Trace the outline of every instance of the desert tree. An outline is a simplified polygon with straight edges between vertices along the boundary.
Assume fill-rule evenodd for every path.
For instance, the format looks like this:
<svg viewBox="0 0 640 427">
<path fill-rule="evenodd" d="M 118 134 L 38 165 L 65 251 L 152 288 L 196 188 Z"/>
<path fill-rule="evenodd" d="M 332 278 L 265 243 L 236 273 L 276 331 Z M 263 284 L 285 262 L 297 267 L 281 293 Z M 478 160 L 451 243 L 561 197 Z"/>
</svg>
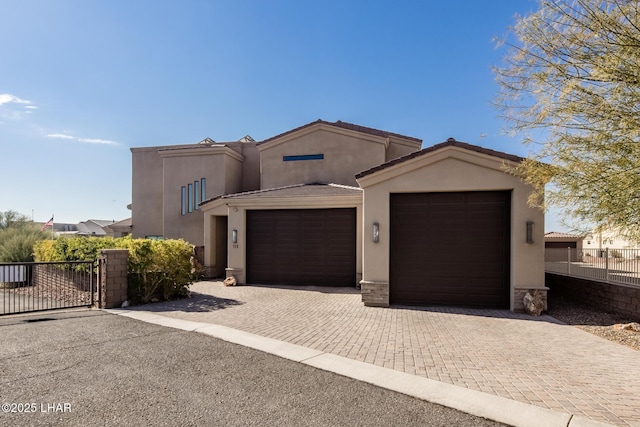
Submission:
<svg viewBox="0 0 640 427">
<path fill-rule="evenodd" d="M 25 215 L 12 210 L 9 210 L 4 212 L 0 212 L 0 230 L 4 230 L 14 228 L 21 228 L 31 224 L 33 222 Z"/>
<path fill-rule="evenodd" d="M 0 262 L 24 262 L 33 261 L 33 245 L 38 241 L 47 238 L 47 234 L 42 232 L 40 228 L 35 224 L 26 216 L 15 211 L 9 210 L 10 211 L 0 212 Z"/>
<path fill-rule="evenodd" d="M 528 157 L 515 171 L 536 189 L 530 199 L 530 203 L 557 207 L 576 228 L 606 225 L 626 230 L 628 237 L 638 240 L 640 233 L 640 30 L 639 14 L 640 1 L 620 0 L 540 0 L 536 11 L 517 17 L 506 37 L 499 41 L 507 50 L 502 64 L 494 69 L 500 88 L 496 103 L 512 134 L 521 136 L 533 149 Z"/>
</svg>

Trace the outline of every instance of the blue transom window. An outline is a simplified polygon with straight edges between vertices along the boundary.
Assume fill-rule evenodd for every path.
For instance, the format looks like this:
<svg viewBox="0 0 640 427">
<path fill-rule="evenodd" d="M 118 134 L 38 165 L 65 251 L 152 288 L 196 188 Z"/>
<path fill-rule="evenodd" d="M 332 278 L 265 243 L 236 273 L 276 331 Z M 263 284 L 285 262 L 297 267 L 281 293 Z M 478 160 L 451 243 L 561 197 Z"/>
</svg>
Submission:
<svg viewBox="0 0 640 427">
<path fill-rule="evenodd" d="M 323 160 L 324 158 L 324 154 L 309 154 L 307 155 L 297 155 L 283 156 L 283 161 L 296 161 L 315 160 Z"/>
</svg>

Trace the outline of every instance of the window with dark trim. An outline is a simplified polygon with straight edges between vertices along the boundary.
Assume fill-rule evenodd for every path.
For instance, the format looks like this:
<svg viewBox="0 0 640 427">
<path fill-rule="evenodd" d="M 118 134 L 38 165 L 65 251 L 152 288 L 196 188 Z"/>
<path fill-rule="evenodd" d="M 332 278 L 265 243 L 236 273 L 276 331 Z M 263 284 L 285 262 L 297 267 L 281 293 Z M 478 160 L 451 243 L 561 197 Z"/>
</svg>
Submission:
<svg viewBox="0 0 640 427">
<path fill-rule="evenodd" d="M 307 155 L 295 155 L 283 156 L 283 161 L 296 161 L 315 160 L 323 160 L 324 158 L 324 154 L 309 154 Z"/>
<path fill-rule="evenodd" d="M 185 215 L 199 209 L 201 204 L 206 200 L 206 178 L 201 178 L 200 180 L 196 180 L 186 185 L 181 187 L 181 215 Z"/>
<path fill-rule="evenodd" d="M 186 215 L 187 211 L 187 201 L 186 188 L 187 187 L 183 186 L 181 188 L 181 215 Z"/>
<path fill-rule="evenodd" d="M 194 205 L 195 210 L 198 210 L 199 209 L 199 205 L 201 201 L 200 198 L 200 182 L 198 181 L 194 181 L 194 193 L 195 191 L 194 203 L 195 207 Z"/>
</svg>

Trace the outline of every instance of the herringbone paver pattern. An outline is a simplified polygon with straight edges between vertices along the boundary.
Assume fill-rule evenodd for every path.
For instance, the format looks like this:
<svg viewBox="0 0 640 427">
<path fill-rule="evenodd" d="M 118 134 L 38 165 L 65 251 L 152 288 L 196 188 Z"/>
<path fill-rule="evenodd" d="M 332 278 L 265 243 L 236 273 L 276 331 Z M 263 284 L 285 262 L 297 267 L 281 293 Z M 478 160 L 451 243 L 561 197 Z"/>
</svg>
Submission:
<svg viewBox="0 0 640 427">
<path fill-rule="evenodd" d="M 251 286 L 225 287 L 219 282 L 201 282 L 193 285 L 194 299 L 149 305 L 138 308 L 181 319 L 222 325 L 361 361 L 508 398 L 619 425 L 640 427 L 640 352 L 600 338 L 559 322 L 547 315 L 536 318 L 503 310 L 488 310 L 408 307 L 376 308 L 362 306 L 359 290 L 346 288 Z"/>
</svg>

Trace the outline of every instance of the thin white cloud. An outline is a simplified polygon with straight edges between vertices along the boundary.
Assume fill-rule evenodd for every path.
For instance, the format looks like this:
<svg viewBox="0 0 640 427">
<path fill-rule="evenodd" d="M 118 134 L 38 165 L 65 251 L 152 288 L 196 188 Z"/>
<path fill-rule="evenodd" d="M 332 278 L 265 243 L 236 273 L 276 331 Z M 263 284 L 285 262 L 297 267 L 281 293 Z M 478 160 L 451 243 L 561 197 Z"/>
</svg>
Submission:
<svg viewBox="0 0 640 427">
<path fill-rule="evenodd" d="M 19 111 L 14 108 L 10 108 L 4 111 L 0 110 L 0 118 L 5 118 L 14 120 L 19 119 L 39 108 L 33 104 L 32 101 L 20 98 L 11 94 L 5 93 L 0 95 L 0 106 L 6 105 L 17 104 L 23 106 L 23 109 Z M 110 140 L 98 138 L 82 138 L 73 136 L 66 133 L 50 133 L 45 136 L 51 138 L 67 140 L 90 144 L 107 145 L 121 145 L 118 142 Z M 1 120 L 0 124 L 4 124 Z"/>
<path fill-rule="evenodd" d="M 51 138 L 66 139 L 73 140 L 77 139 L 73 136 L 64 134 L 48 134 L 47 137 Z"/>
<path fill-rule="evenodd" d="M 91 144 L 112 145 L 120 145 L 119 143 L 114 141 L 102 139 L 94 138 L 80 138 L 70 135 L 62 133 L 63 134 L 47 134 L 46 136 L 50 138 L 62 139 L 78 141 L 78 142 Z"/>
<path fill-rule="evenodd" d="M 78 138 L 78 141 L 93 144 L 116 145 L 120 144 L 114 141 L 101 139 L 83 138 Z"/>
<path fill-rule="evenodd" d="M 31 101 L 22 99 L 10 94 L 0 94 L 0 105 L 12 103 L 23 104 L 29 104 L 33 103 Z"/>
<path fill-rule="evenodd" d="M 0 118 L 16 121 L 23 119 L 32 113 L 32 109 L 37 109 L 37 107 L 33 105 L 31 101 L 23 99 L 11 94 L 3 93 L 5 94 L 0 94 Z"/>
</svg>

